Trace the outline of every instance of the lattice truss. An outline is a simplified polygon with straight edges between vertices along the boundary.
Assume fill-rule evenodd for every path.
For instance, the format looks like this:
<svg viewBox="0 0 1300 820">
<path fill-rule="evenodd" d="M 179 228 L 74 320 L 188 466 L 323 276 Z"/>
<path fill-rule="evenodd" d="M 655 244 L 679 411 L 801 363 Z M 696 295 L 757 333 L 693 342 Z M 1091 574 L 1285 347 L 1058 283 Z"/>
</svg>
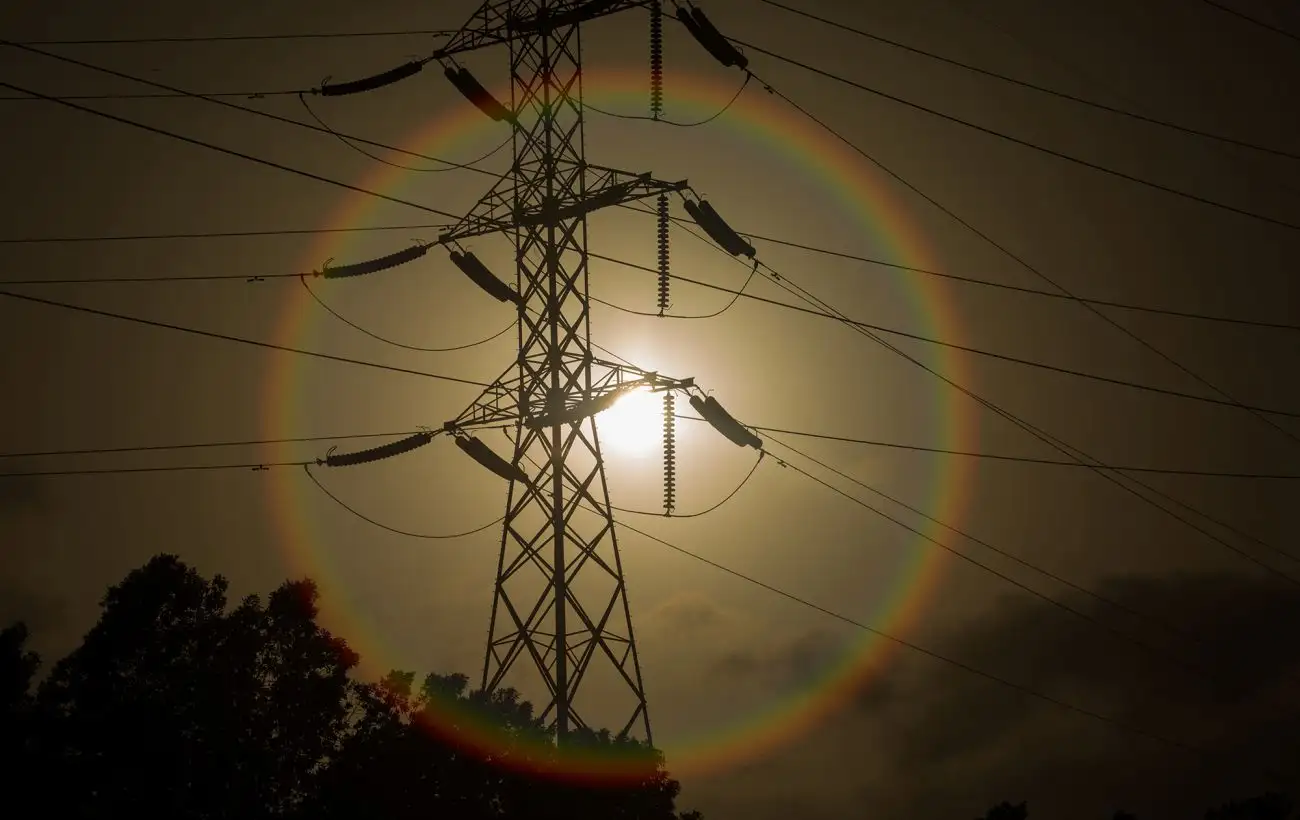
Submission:
<svg viewBox="0 0 1300 820">
<path fill-rule="evenodd" d="M 514 160 L 511 171 L 440 242 L 504 230 L 514 235 L 519 316 L 518 362 L 447 428 L 472 428 L 512 420 L 515 432 L 512 461 L 529 475 L 510 481 L 483 675 L 484 689 L 514 684 L 528 696 L 544 690 L 547 699 L 541 713 L 561 738 L 572 729 L 605 727 L 651 741 L 649 718 L 600 447 L 593 417 L 572 411 L 635 383 L 668 390 L 687 385 L 593 357 L 591 353 L 586 214 L 597 208 L 685 189 L 686 182 L 670 183 L 586 163 L 583 131 L 580 41 L 578 24 L 530 26 L 549 4 L 547 19 L 553 21 L 584 4 L 520 0 L 486 4 L 444 51 L 445 55 L 504 40 L 509 43 Z M 637 3 L 598 3 L 606 13 Z M 515 36 L 500 36 L 502 25 L 515 29 Z"/>
</svg>

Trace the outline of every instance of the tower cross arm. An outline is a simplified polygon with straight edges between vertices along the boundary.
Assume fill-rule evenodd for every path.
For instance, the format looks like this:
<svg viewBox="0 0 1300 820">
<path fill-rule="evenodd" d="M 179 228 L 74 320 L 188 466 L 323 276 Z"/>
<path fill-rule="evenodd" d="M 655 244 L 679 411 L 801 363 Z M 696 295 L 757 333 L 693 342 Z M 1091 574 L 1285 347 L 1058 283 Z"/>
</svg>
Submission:
<svg viewBox="0 0 1300 820">
<path fill-rule="evenodd" d="M 545 4 L 540 14 L 536 9 L 539 4 L 521 3 L 517 0 L 490 0 L 481 5 L 471 18 L 445 43 L 433 52 L 433 59 L 438 60 L 490 46 L 509 42 L 515 38 L 533 36 L 561 27 L 589 21 L 633 8 L 646 7 L 649 0 L 562 0 Z M 527 9 L 526 13 L 520 13 L 521 8 Z"/>
<path fill-rule="evenodd" d="M 520 422 L 527 427 L 543 427 L 555 424 L 576 424 L 612 405 L 620 396 L 632 390 L 644 388 L 654 392 L 684 390 L 694 387 L 694 378 L 677 379 L 624 364 L 593 358 L 590 362 L 595 377 L 590 391 L 576 391 L 551 411 L 540 408 L 520 408 L 517 398 L 520 394 L 521 380 L 517 375 L 503 375 L 455 419 L 444 423 L 443 430 L 450 433 L 463 432 L 479 428 L 494 427 Z"/>
<path fill-rule="evenodd" d="M 512 228 L 552 224 L 584 216 L 597 210 L 672 192 L 680 192 L 689 188 L 688 180 L 666 181 L 654 179 L 649 173 L 635 174 L 607 167 L 587 165 L 584 169 L 583 193 L 571 196 L 563 195 L 544 199 L 538 207 L 519 207 L 526 197 L 517 196 L 514 186 L 496 185 L 453 227 L 438 237 L 438 242 L 445 245 L 467 238 L 506 231 Z"/>
</svg>

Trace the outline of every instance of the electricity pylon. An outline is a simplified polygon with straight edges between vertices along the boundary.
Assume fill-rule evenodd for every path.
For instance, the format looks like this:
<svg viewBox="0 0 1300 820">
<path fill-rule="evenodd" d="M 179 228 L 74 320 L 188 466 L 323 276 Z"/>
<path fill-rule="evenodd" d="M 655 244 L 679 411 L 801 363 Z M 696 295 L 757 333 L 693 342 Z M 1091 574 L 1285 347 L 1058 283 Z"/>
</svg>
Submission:
<svg viewBox="0 0 1300 820">
<path fill-rule="evenodd" d="M 518 358 L 514 365 L 446 428 L 466 451 L 510 480 L 482 678 L 483 689 L 494 690 L 511 672 L 533 671 L 550 696 L 540 715 L 555 730 L 558 743 L 574 729 L 593 728 L 584 717 L 583 680 L 600 664 L 612 671 L 628 696 L 620 735 L 652 742 L 648 710 L 594 414 L 633 386 L 672 391 L 692 385 L 595 357 L 592 352 L 588 288 L 587 214 L 596 209 L 685 189 L 686 182 L 671 183 L 587 163 L 584 146 L 580 25 L 593 18 L 648 4 L 635 0 L 505 0 L 484 3 L 459 32 L 434 54 L 458 88 L 494 119 L 508 122 L 513 132 L 512 168 L 439 243 L 455 247 L 458 239 L 496 232 L 513 234 L 516 263 L 515 289 L 508 289 L 469 254 L 452 253 L 457 265 L 501 300 L 513 302 L 518 310 Z M 454 63 L 454 55 L 499 43 L 510 49 L 510 103 L 497 101 Z M 507 463 L 464 431 L 505 424 L 514 426 L 513 458 Z"/>
</svg>

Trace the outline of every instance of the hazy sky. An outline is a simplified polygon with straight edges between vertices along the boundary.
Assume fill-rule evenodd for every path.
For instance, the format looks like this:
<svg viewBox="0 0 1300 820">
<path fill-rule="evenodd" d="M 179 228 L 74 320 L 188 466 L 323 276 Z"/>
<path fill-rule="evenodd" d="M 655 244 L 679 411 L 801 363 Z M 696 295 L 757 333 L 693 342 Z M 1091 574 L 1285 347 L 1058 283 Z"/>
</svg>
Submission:
<svg viewBox="0 0 1300 820">
<path fill-rule="evenodd" d="M 827 465 L 985 542 L 976 545 L 771 442 L 773 453 L 986 566 L 972 565 L 769 457 L 733 501 L 698 520 L 625 516 L 637 528 L 928 650 L 1128 727 L 1123 729 L 888 642 L 626 531 L 620 540 L 656 740 L 685 789 L 680 803 L 712 818 L 972 817 L 1003 798 L 1061 818 L 1103 817 L 1119 806 L 1156 818 L 1269 788 L 1265 769 L 1297 772 L 1300 581 L 1295 519 L 1298 481 L 1144 474 L 1148 485 L 1235 528 L 1229 531 L 1161 499 L 1220 544 L 1089 470 L 777 435 Z M 414 539 L 378 529 L 336 505 L 295 468 L 17 478 L 0 481 L 0 618 L 25 618 L 49 660 L 69 650 L 94 620 L 102 591 L 156 552 L 171 551 L 245 595 L 306 574 L 322 584 L 325 623 L 359 650 L 371 677 L 392 668 L 479 674 L 500 536 L 495 527 L 459 540 Z M 0 100 L 7 158 L 0 280 L 290 274 L 384 255 L 437 235 L 433 227 L 315 235 L 290 231 L 441 224 L 444 218 L 43 101 Z M 1078 297 L 1300 326 L 1295 264 L 1300 233 L 1105 175 L 751 53 L 750 69 L 907 181 Z M 274 351 L 0 297 L 0 454 L 411 431 L 456 417 L 478 388 Z M 1090 100 L 1300 154 L 1300 44 L 1200 2 L 791 2 L 896 41 Z M 692 129 L 588 114 L 587 160 L 693 184 L 741 232 L 1035 290 L 1054 289 L 754 82 L 718 120 Z M 594 304 L 593 340 L 647 369 L 696 380 L 746 423 L 902 445 L 1061 460 L 1062 455 L 896 354 L 830 320 L 743 299 L 712 320 L 644 318 Z M 1023 89 L 815 23 L 753 0 L 713 0 L 702 7 L 727 35 L 1028 142 L 1284 222 L 1300 223 L 1300 161 L 1206 140 Z M 760 260 L 858 321 L 1013 357 L 1202 396 L 1211 388 L 1078 304 L 755 241 Z M 1300 474 L 1297 420 L 1141 391 L 891 336 L 900 351 L 1106 464 L 1227 472 Z M 378 342 L 322 311 L 294 278 L 210 282 L 9 286 L 6 291 L 408 369 L 489 382 L 512 363 L 513 333 L 463 352 L 415 352 Z M 31 41 L 458 28 L 474 2 L 210 4 L 41 2 L 0 9 L 3 37 Z M 430 52 L 428 35 L 40 47 L 196 93 L 277 92 L 370 75 Z M 77 104 L 458 215 L 493 184 L 488 174 L 395 170 L 324 135 L 196 99 L 109 99 Z M 443 439 L 400 459 L 316 474 L 332 493 L 385 526 L 434 535 L 475 529 L 501 515 L 505 486 Z M 453 347 L 492 335 L 512 319 L 434 250 L 416 263 L 355 281 L 312 281 L 319 298 L 364 329 L 414 347 Z M 1129 332 L 1242 403 L 1297 413 L 1300 332 L 1103 308 Z M 431 70 L 372 94 L 309 101 L 319 117 L 349 134 L 464 163 L 507 137 Z M 586 101 L 610 113 L 648 114 L 646 15 L 632 12 L 583 26 Z M 0 459 L 0 473 L 294 460 L 318 458 L 334 441 L 308 444 Z M 741 84 L 675 24 L 666 26 L 666 117 L 690 123 L 716 114 Z M 678 513 L 704 510 L 738 486 L 756 457 L 699 424 L 680 424 Z M 50 95 L 116 95 L 157 91 L 10 47 L 0 49 L 0 80 Z M 659 452 L 630 453 L 609 442 L 608 477 L 616 505 L 650 512 L 662 504 Z M 618 209 L 590 217 L 591 251 L 654 266 L 654 220 Z M 673 272 L 728 288 L 745 284 L 748 268 L 674 228 Z M 655 311 L 654 276 L 595 259 L 590 294 L 636 311 Z M 675 282 L 673 313 L 707 315 L 727 305 L 727 294 Z M 1282 1 L 1236 0 L 1234 8 L 1300 33 L 1300 14 Z M 16 239 L 285 231 L 271 236 L 32 243 Z M 489 49 L 464 61 L 489 88 L 508 80 L 507 53 Z M 509 240 L 485 236 L 468 245 L 504 278 L 511 276 Z M 296 120 L 309 117 L 292 94 L 230 101 Z M 759 276 L 747 292 L 792 303 L 795 298 Z M 381 157 L 423 170 L 437 163 L 371 147 Z M 503 152 L 480 166 L 497 174 L 509 164 Z M 1208 759 L 1140 732 L 1204 749 Z M 1066 603 L 1088 621 L 1014 585 Z M 337 441 L 345 452 L 382 440 Z"/>
</svg>

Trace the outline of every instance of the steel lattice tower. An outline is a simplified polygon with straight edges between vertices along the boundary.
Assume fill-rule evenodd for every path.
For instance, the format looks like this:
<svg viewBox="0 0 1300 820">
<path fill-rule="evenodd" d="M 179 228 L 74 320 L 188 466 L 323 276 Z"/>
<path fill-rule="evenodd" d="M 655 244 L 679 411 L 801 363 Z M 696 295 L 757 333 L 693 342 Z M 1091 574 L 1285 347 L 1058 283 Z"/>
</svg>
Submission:
<svg viewBox="0 0 1300 820">
<path fill-rule="evenodd" d="M 672 390 L 689 384 L 593 357 L 590 336 L 586 215 L 595 209 L 685 188 L 685 182 L 669 183 L 587 163 L 584 145 L 580 22 L 646 4 L 632 0 L 601 1 L 512 0 L 483 4 L 464 28 L 434 55 L 447 62 L 457 53 L 504 42 L 509 47 L 511 97 L 506 118 L 513 130 L 513 168 L 441 242 L 450 245 L 460 238 L 498 231 L 514 234 L 519 349 L 517 363 L 446 429 L 452 433 L 512 421 L 515 430 L 513 462 L 503 527 L 482 680 L 484 690 L 494 690 L 512 674 L 531 671 L 550 695 L 541 715 L 555 729 L 558 743 L 574 729 L 590 728 L 582 685 L 590 673 L 610 673 L 624 691 L 618 721 L 606 724 L 623 735 L 651 742 L 650 723 L 598 435 L 591 412 L 634 384 Z"/>
</svg>

